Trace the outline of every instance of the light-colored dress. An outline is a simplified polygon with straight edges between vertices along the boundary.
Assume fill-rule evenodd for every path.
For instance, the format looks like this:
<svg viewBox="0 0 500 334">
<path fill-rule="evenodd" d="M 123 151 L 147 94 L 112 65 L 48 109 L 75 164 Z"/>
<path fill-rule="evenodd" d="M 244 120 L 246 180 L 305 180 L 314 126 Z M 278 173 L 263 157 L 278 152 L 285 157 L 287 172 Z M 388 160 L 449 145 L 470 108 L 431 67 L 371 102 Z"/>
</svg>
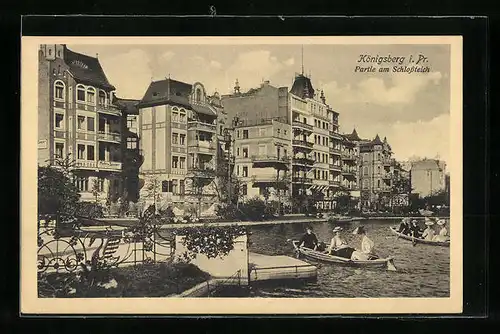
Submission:
<svg viewBox="0 0 500 334">
<path fill-rule="evenodd" d="M 422 237 L 423 238 L 426 240 L 432 241 L 434 239 L 435 233 L 434 229 L 433 229 L 430 227 L 429 227 L 425 230 L 424 231 Z"/>
<path fill-rule="evenodd" d="M 348 245 L 347 242 L 339 236 L 334 236 L 331 240 L 331 241 L 329 249 L 330 251 L 332 250 L 336 250 L 344 248 L 349 246 Z"/>
<path fill-rule="evenodd" d="M 373 252 L 374 246 L 374 242 L 365 235 L 364 235 L 362 239 L 361 246 L 361 251 L 366 254 L 372 254 Z"/>
<path fill-rule="evenodd" d="M 449 238 L 447 228 L 443 226 L 440 230 L 438 235 L 434 236 L 433 241 L 438 241 L 443 242 L 448 240 Z"/>
</svg>

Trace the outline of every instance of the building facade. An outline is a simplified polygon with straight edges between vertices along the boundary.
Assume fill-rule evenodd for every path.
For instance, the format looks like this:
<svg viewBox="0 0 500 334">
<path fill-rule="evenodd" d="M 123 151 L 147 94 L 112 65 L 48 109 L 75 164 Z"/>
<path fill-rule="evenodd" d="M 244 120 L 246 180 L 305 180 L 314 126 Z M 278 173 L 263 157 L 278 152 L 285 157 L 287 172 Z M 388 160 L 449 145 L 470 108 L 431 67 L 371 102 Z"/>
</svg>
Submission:
<svg viewBox="0 0 500 334">
<path fill-rule="evenodd" d="M 59 160 L 67 160 L 76 184 L 84 201 L 94 201 L 102 203 L 116 201 L 122 193 L 122 158 L 121 153 L 122 133 L 122 110 L 114 104 L 114 86 L 110 84 L 97 58 L 70 51 L 64 44 L 40 45 L 39 54 L 38 95 L 38 165 L 57 165 Z"/>
<path fill-rule="evenodd" d="M 411 165 L 411 180 L 412 192 L 417 194 L 421 197 L 425 197 L 446 190 L 446 165 L 444 161 L 433 159 L 425 159 L 417 161 L 413 161 Z"/>
<path fill-rule="evenodd" d="M 138 105 L 139 115 L 139 132 L 140 142 L 139 147 L 145 159 L 140 168 L 140 176 L 143 180 L 144 184 L 139 195 L 147 201 L 155 203 L 159 209 L 170 206 L 182 211 L 191 210 L 200 215 L 209 212 L 217 200 L 214 181 L 216 177 L 217 167 L 218 140 L 217 129 L 217 106 L 212 105 L 212 99 L 207 96 L 204 86 L 200 83 L 189 84 L 168 78 L 168 79 L 152 82 Z"/>
</svg>

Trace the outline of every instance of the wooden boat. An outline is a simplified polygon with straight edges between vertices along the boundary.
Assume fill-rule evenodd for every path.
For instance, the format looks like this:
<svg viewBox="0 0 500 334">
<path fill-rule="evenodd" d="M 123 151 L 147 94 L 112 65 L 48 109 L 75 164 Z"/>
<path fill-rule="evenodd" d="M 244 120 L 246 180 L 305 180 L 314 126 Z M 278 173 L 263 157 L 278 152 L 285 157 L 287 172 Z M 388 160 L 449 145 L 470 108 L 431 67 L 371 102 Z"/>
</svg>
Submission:
<svg viewBox="0 0 500 334">
<path fill-rule="evenodd" d="M 325 262 L 358 267 L 386 267 L 387 270 L 392 271 L 397 271 L 392 257 L 382 259 L 366 260 L 353 260 L 345 258 L 332 255 L 326 254 L 322 252 L 303 247 L 298 246 L 299 241 L 295 240 L 292 243 L 298 255 L 303 255 L 308 258 Z"/>
<path fill-rule="evenodd" d="M 397 231 L 398 230 L 394 227 L 390 227 L 390 230 L 400 238 L 411 241 L 415 243 L 418 243 L 432 245 L 438 246 L 449 247 L 450 242 L 448 241 L 443 242 L 441 241 L 435 241 L 427 240 L 419 238 L 415 238 L 411 236 L 403 234 Z"/>
</svg>

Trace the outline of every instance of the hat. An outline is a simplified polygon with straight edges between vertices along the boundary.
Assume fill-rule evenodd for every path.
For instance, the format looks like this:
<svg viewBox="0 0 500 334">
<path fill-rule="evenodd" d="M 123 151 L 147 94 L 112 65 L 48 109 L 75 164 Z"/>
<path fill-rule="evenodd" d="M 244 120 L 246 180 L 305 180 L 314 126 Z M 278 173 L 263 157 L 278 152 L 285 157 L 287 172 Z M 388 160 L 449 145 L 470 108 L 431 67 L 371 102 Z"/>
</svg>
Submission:
<svg viewBox="0 0 500 334">
<path fill-rule="evenodd" d="M 343 230 L 341 227 L 338 226 L 334 228 L 333 231 L 334 233 L 339 232 Z"/>
<path fill-rule="evenodd" d="M 425 225 L 430 226 L 434 225 L 434 222 L 432 220 L 428 219 L 426 219 L 425 224 Z"/>
<path fill-rule="evenodd" d="M 364 230 L 364 226 L 360 226 L 356 228 L 353 232 L 353 234 L 359 234 L 357 235 L 361 234 L 366 233 L 365 228 Z"/>
<path fill-rule="evenodd" d="M 445 225 L 446 223 L 446 221 L 442 219 L 441 219 L 437 221 L 437 224 L 440 225 Z"/>
<path fill-rule="evenodd" d="M 410 221 L 413 223 L 417 223 L 417 220 L 413 219 L 415 220 Z"/>
</svg>

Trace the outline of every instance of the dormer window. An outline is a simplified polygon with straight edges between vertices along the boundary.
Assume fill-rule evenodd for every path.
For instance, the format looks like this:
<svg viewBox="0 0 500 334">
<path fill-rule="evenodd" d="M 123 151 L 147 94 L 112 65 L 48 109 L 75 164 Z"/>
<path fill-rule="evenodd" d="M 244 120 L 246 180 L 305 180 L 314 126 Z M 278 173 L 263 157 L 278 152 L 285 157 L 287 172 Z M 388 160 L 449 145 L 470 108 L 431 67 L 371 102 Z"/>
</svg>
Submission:
<svg viewBox="0 0 500 334">
<path fill-rule="evenodd" d="M 202 93 L 200 88 L 199 87 L 196 91 L 196 102 L 200 102 L 201 101 L 201 97 Z"/>
</svg>

